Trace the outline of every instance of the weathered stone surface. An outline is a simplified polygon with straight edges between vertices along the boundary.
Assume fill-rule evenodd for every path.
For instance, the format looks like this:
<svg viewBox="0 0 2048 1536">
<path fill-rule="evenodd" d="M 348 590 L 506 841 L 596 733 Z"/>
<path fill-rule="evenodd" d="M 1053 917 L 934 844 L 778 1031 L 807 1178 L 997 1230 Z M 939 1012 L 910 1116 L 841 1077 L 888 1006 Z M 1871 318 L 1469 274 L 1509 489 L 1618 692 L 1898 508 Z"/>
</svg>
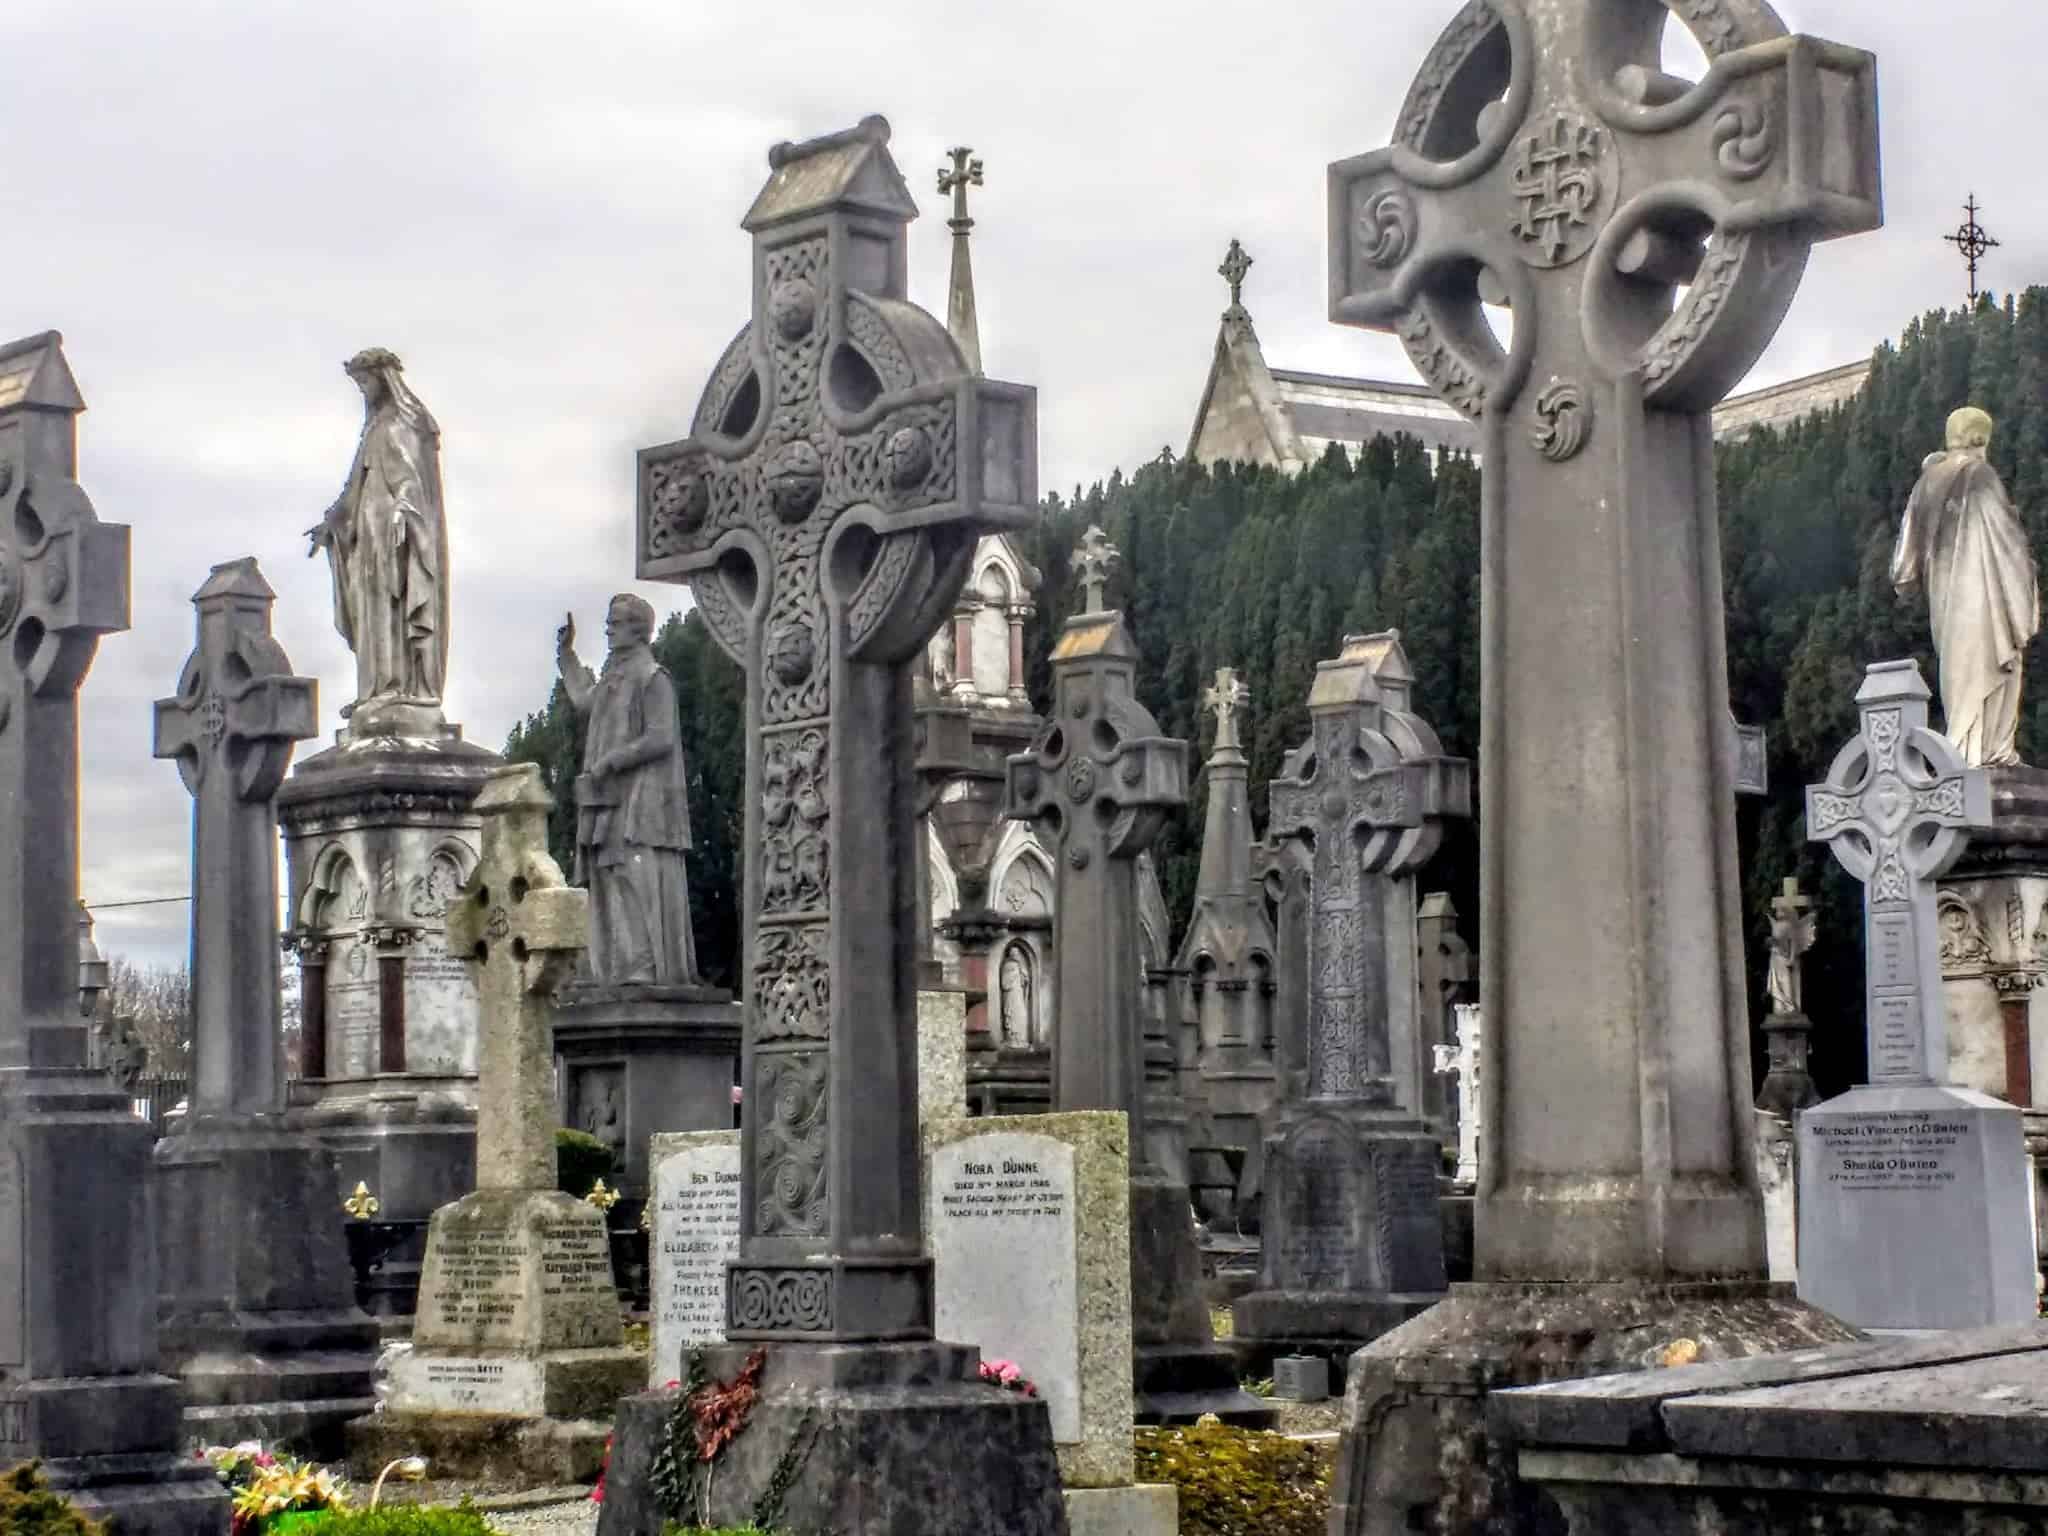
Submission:
<svg viewBox="0 0 2048 1536">
<path fill-rule="evenodd" d="M 1174 1536 L 1178 1529 L 1178 1489 L 1170 1484 L 1136 1484 L 1122 1487 L 1106 1488 L 1068 1486 L 1063 1492 L 1069 1536 Z"/>
<path fill-rule="evenodd" d="M 1305 1403 L 1320 1402 L 1330 1397 L 1331 1362 L 1321 1356 L 1290 1355 L 1277 1357 L 1272 1363 L 1274 1396 L 1285 1400 Z"/>
<path fill-rule="evenodd" d="M 1123 1118 L 1113 1113 L 1079 1112 L 927 1123 L 925 1134 L 929 1167 L 928 1228 L 934 1258 L 938 1333 L 975 1346 L 984 1360 L 1009 1359 L 1033 1381 L 1048 1407 L 1063 1480 L 1068 1487 L 1126 1486 L 1133 1478 L 1128 1142 Z"/>
<path fill-rule="evenodd" d="M 124 1513 L 143 1536 L 215 1536 L 227 1528 L 227 1504 L 215 1478 L 195 1477 L 182 1452 L 176 1383 L 158 1372 L 157 1263 L 146 1201 L 152 1136 L 105 1074 L 87 1071 L 88 1039 L 78 999 L 78 692 L 102 636 L 128 628 L 129 528 L 101 522 L 77 480 L 76 416 L 85 408 L 55 331 L 0 346 L 0 677 L 0 959 L 0 1464 L 41 1457 L 49 1477 L 94 1513 Z"/>
<path fill-rule="evenodd" d="M 966 993 L 951 989 L 920 989 L 917 995 L 918 1116 L 921 1125 L 966 1114 L 967 1074 Z"/>
<path fill-rule="evenodd" d="M 621 1339 L 621 1328 L 603 1216 L 587 1203 L 553 1190 L 481 1190 L 436 1213 L 429 1237 L 413 1340 L 420 1349 L 543 1351 L 616 1345 Z"/>
<path fill-rule="evenodd" d="M 649 1157 L 653 1173 L 650 1213 L 650 1245 L 652 1336 L 647 1385 L 656 1389 L 685 1375 L 684 1352 L 694 1345 L 724 1342 L 726 1265 L 737 1257 L 739 1247 L 741 1159 L 739 1131 L 701 1131 L 655 1136 Z"/>
<path fill-rule="evenodd" d="M 2000 1534 L 2037 1531 L 2048 1479 L 2048 1326 L 2033 1324 L 1903 1340 L 1876 1341 L 1716 1364 L 1638 1373 L 1499 1394 L 1491 1402 L 1498 1429 L 1516 1445 L 1522 1478 L 1569 1517 L 1573 1533 L 1700 1532 L 1827 1533 L 1959 1530 Z"/>
</svg>

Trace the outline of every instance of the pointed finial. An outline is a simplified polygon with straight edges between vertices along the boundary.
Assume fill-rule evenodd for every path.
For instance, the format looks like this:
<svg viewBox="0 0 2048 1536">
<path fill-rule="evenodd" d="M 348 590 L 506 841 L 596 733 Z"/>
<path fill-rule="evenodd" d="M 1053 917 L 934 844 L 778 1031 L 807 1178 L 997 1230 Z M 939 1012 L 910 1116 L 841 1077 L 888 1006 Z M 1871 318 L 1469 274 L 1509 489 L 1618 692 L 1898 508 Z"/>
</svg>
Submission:
<svg viewBox="0 0 2048 1536">
<path fill-rule="evenodd" d="M 948 151 L 953 165 L 939 169 L 936 183 L 941 194 L 951 192 L 954 199 L 953 215 L 947 223 L 952 233 L 952 255 L 947 316 L 947 330 L 960 348 L 971 374 L 979 377 L 983 373 L 968 235 L 974 223 L 967 210 L 967 187 L 983 185 L 983 164 L 968 147 L 960 146 Z"/>
<path fill-rule="evenodd" d="M 1082 613 L 1099 613 L 1105 610 L 1105 588 L 1110 573 L 1121 561 L 1120 553 L 1099 526 L 1090 526 L 1085 532 L 1075 559 L 1075 566 L 1083 587 Z"/>
<path fill-rule="evenodd" d="M 1241 308 L 1241 288 L 1253 261 L 1244 250 L 1239 240 L 1232 238 L 1224 260 L 1217 270 L 1229 284 L 1231 309 Z"/>
<path fill-rule="evenodd" d="M 1251 691 L 1233 668 L 1220 668 L 1216 671 L 1214 684 L 1203 693 L 1203 707 L 1216 717 L 1216 732 L 1212 753 L 1241 750 L 1238 728 L 1238 715 L 1251 701 Z"/>
</svg>

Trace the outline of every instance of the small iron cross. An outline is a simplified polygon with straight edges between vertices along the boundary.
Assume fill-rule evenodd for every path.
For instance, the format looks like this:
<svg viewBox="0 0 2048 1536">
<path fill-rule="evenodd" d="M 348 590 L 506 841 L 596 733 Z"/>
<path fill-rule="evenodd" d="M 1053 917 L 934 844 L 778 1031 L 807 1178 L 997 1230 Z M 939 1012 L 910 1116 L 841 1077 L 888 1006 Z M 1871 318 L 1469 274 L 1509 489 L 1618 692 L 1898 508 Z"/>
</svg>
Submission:
<svg viewBox="0 0 2048 1536">
<path fill-rule="evenodd" d="M 129 529 L 100 521 L 76 479 L 76 416 L 85 409 L 56 333 L 49 332 L 0 346 L 0 801 L 10 808 L 0 832 L 0 865 L 8 872 L 0 903 L 10 919 L 0 925 L 0 1068 L 29 1064 L 84 1067 L 83 1031 L 78 1028 L 74 934 L 77 915 L 78 729 L 76 695 L 103 635 L 129 627 Z"/>
<path fill-rule="evenodd" d="M 317 683 L 297 675 L 271 631 L 274 596 L 252 557 L 216 566 L 194 597 L 198 643 L 182 669 L 177 694 L 155 702 L 154 756 L 173 759 L 193 801 L 191 975 L 194 1025 L 193 1114 L 274 1114 L 285 1109 L 281 1021 L 279 1017 L 275 797 L 296 745 L 317 732 Z"/>
<path fill-rule="evenodd" d="M 1215 716 L 1216 728 L 1212 751 L 1217 752 L 1241 750 L 1237 717 L 1251 702 L 1251 691 L 1232 668 L 1220 668 L 1216 671 L 1214 684 L 1203 693 L 1203 707 Z"/>
<path fill-rule="evenodd" d="M 588 893 L 569 887 L 547 849 L 546 823 L 552 805 L 535 764 L 519 764 L 495 771 L 475 803 L 481 822 L 482 855 L 470 879 L 446 908 L 447 951 L 476 965 L 480 1006 L 480 1096 L 488 1111 L 479 1119 L 477 1165 L 478 1188 L 525 1190 L 555 1188 L 555 1101 L 551 1022 L 553 992 L 572 972 L 588 937 Z"/>
<path fill-rule="evenodd" d="M 1965 851 L 1970 829 L 1992 826 L 1990 783 L 1985 771 L 1966 767 L 1947 740 L 1927 727 L 1928 688 L 1913 659 L 1870 665 L 1858 695 L 1860 731 L 1838 754 L 1823 784 L 1806 789 L 1808 839 L 1828 843 L 1838 861 L 1865 886 L 1867 1031 L 1870 1082 L 1942 1082 L 1947 1076 L 1946 1014 L 1938 958 L 1938 918 L 1935 882 Z"/>
</svg>

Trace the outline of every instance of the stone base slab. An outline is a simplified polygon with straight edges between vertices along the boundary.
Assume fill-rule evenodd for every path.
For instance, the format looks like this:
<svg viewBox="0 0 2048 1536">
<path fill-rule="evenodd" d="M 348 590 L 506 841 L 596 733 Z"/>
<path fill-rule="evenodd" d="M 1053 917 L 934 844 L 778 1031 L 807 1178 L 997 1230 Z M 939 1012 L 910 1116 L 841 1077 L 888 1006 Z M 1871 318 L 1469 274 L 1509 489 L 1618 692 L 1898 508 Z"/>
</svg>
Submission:
<svg viewBox="0 0 2048 1536">
<path fill-rule="evenodd" d="M 818 1536 L 1065 1536 L 1068 1528 L 1046 1404 L 974 1380 L 975 1351 L 942 1345 L 816 1346 L 772 1345 L 756 1406 L 746 1428 L 718 1460 L 708 1514 L 711 1525 L 738 1524 L 764 1513 L 775 1527 Z M 620 1403 L 598 1536 L 657 1536 L 667 1521 L 700 1513 L 663 1510 L 650 1478 L 653 1461 L 681 1404 L 679 1389 L 639 1395 Z M 731 1346 L 706 1352 L 712 1377 L 728 1381 L 747 1355 Z M 772 1484 L 786 1486 L 779 1509 L 758 1508 Z"/>
<path fill-rule="evenodd" d="M 1342 1370 L 1353 1352 L 1444 1300 L 1442 1294 L 1404 1295 L 1253 1291 L 1232 1303 L 1233 1335 L 1230 1345 L 1241 1370 L 1248 1375 L 1266 1375 L 1274 1358 L 1287 1354 L 1314 1354 L 1329 1359 Z"/>
<path fill-rule="evenodd" d="M 646 1356 L 634 1349 L 618 1347 L 553 1352 L 539 1356 L 504 1354 L 463 1354 L 457 1351 L 417 1348 L 397 1361 L 392 1370 L 389 1411 L 427 1415 L 501 1419 L 605 1418 L 619 1398 L 644 1384 Z"/>
<path fill-rule="evenodd" d="M 538 1419 L 436 1416 L 387 1410 L 356 1419 L 346 1426 L 347 1462 L 351 1478 L 367 1483 L 390 1461 L 412 1455 L 425 1455 L 436 1477 L 483 1481 L 522 1489 L 594 1482 L 604 1466 L 605 1447 L 612 1430 L 608 1418 Z"/>
<path fill-rule="evenodd" d="M 1557 1531 L 1556 1515 L 1517 1479 L 1508 1445 L 1488 1426 L 1488 1397 L 1498 1389 L 1626 1372 L 1692 1360 L 1721 1360 L 1855 1340 L 1855 1329 L 1795 1299 L 1791 1287 L 1760 1281 L 1739 1282 L 1559 1284 L 1480 1283 L 1454 1286 L 1447 1300 L 1381 1337 L 1352 1357 L 1332 1499 L 1331 1536 L 1458 1536 L 1491 1531 Z"/>
<path fill-rule="evenodd" d="M 79 1507 L 90 1518 L 107 1523 L 114 1536 L 225 1536 L 230 1526 L 232 1501 L 209 1464 L 185 1455 L 107 1455 L 46 1460 L 41 1469 L 51 1488 Z"/>
<path fill-rule="evenodd" d="M 1069 1536 L 1175 1536 L 1178 1529 L 1178 1490 L 1171 1484 L 1136 1484 L 1119 1488 L 1070 1488 L 1064 1491 Z"/>
</svg>

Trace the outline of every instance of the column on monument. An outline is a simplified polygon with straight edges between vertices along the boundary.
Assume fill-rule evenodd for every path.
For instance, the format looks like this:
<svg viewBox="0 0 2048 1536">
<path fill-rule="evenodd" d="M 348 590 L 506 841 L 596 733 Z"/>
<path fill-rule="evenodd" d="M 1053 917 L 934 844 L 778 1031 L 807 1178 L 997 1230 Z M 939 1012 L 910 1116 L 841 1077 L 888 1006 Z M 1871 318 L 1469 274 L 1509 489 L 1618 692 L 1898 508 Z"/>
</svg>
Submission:
<svg viewBox="0 0 2048 1536">
<path fill-rule="evenodd" d="M 299 1005 L 300 1011 L 299 1077 L 309 1079 L 323 1079 L 327 1074 L 327 943 L 310 935 L 286 934 L 283 939 L 297 958 L 300 971 Z"/>
<path fill-rule="evenodd" d="M 977 594 L 963 594 L 952 618 L 955 654 L 955 669 L 952 696 L 972 701 L 980 695 L 974 676 L 974 618 L 981 605 Z"/>
<path fill-rule="evenodd" d="M 1008 681 L 1007 696 L 1010 703 L 1028 706 L 1027 672 L 1024 650 L 1024 625 L 1036 610 L 1029 602 L 1014 602 L 1006 609 L 1008 628 Z"/>
</svg>

